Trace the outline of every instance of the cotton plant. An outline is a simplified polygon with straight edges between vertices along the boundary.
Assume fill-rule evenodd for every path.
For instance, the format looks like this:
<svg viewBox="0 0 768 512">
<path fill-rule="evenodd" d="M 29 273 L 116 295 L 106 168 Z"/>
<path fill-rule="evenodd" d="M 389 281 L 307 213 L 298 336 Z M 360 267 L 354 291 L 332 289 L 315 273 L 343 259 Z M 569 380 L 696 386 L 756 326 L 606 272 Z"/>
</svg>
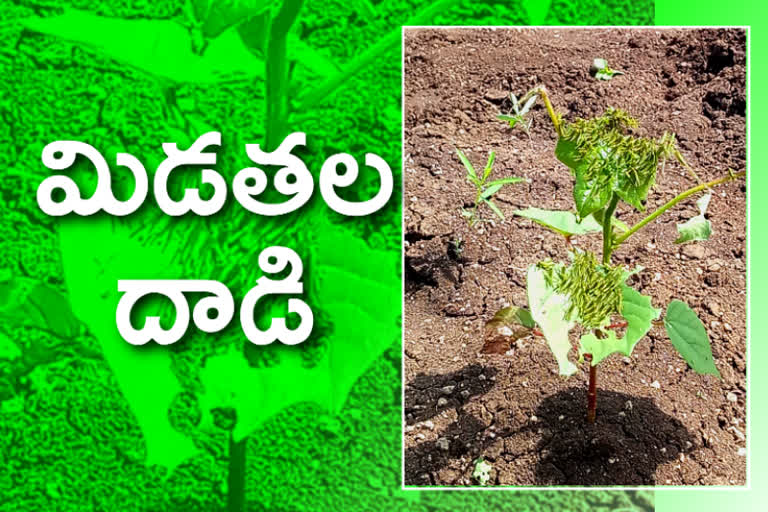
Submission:
<svg viewBox="0 0 768 512">
<path fill-rule="evenodd" d="M 667 304 L 662 320 L 662 309 L 654 307 L 652 298 L 642 294 L 628 283 L 630 276 L 642 271 L 644 267 L 626 268 L 613 262 L 612 255 L 631 237 L 657 218 L 683 201 L 697 197 L 698 215 L 678 225 L 678 244 L 706 241 L 714 231 L 705 215 L 715 187 L 745 176 L 745 172 L 728 171 L 723 177 L 702 183 L 678 149 L 675 136 L 667 132 L 657 139 L 635 135 L 638 122 L 624 110 L 609 108 L 602 116 L 568 122 L 555 112 L 544 87 L 538 87 L 526 96 L 542 98 L 558 136 L 555 152 L 556 158 L 568 168 L 573 179 L 573 211 L 554 211 L 533 207 L 513 212 L 519 217 L 529 219 L 563 236 L 569 250 L 568 261 L 541 260 L 527 268 L 528 308 L 508 307 L 499 311 L 488 324 L 485 352 L 504 353 L 512 342 L 532 334 L 544 337 L 558 365 L 560 376 L 569 377 L 578 371 L 577 363 L 589 364 L 587 421 L 595 422 L 597 397 L 596 378 L 598 365 L 615 353 L 630 357 L 635 347 L 655 325 L 663 325 L 671 343 L 694 372 L 719 377 L 706 328 L 693 309 L 683 301 L 676 299 Z M 658 170 L 673 158 L 699 183 L 679 194 L 649 214 L 644 206 L 656 182 Z M 576 248 L 571 242 L 572 237 L 595 232 L 602 233 L 602 254 Z M 615 217 L 619 203 L 647 215 L 630 227 Z M 578 325 L 581 333 L 577 345 L 578 360 L 572 360 L 570 334 Z"/>
</svg>

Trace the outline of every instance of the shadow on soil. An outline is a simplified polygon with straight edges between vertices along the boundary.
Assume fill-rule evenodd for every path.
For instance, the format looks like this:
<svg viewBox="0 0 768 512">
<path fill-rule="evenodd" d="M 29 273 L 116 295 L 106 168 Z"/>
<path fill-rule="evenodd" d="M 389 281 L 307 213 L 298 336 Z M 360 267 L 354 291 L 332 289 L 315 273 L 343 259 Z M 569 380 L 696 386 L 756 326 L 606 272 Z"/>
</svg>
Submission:
<svg viewBox="0 0 768 512">
<path fill-rule="evenodd" d="M 493 370 L 473 365 L 455 374 L 440 376 L 418 376 L 406 389 L 406 415 L 408 424 L 424 421 L 447 409 L 455 408 L 457 419 L 438 434 L 438 440 L 423 442 L 405 451 L 405 485 L 445 485 L 458 484 L 471 474 L 472 468 L 466 462 L 482 456 L 494 466 L 491 484 L 510 483 L 533 485 L 649 485 L 666 483 L 654 481 L 657 467 L 697 448 L 691 435 L 682 423 L 658 409 L 651 399 L 605 390 L 598 390 L 598 416 L 595 424 L 587 425 L 585 418 L 586 391 L 582 388 L 570 388 L 545 398 L 534 413 L 538 421 L 513 429 L 512 424 L 519 424 L 500 411 L 491 419 L 477 417 L 486 409 L 470 404 L 470 398 L 487 392 L 493 384 L 491 380 L 478 381 L 470 377 L 482 372 L 489 377 Z M 520 481 L 512 474 L 503 479 L 496 469 L 509 472 L 517 458 L 529 458 L 533 451 L 537 454 L 533 467 L 521 469 L 533 477 L 533 481 Z M 468 379 L 471 392 L 462 400 L 438 401 L 441 396 L 440 389 Z M 492 437 L 485 433 L 490 422 L 495 426 Z M 466 461 L 459 468 L 457 460 L 462 458 Z"/>
<path fill-rule="evenodd" d="M 405 398 L 404 402 L 406 422 L 409 425 L 427 420 L 448 409 L 461 407 L 470 401 L 472 397 L 484 394 L 495 384 L 493 379 L 498 372 L 495 368 L 473 364 L 453 373 L 441 375 L 418 374 L 412 381 L 406 383 Z"/>
<path fill-rule="evenodd" d="M 679 458 L 681 454 L 695 449 L 693 437 L 680 421 L 660 410 L 651 399 L 599 389 L 597 421 L 589 426 L 585 420 L 586 391 L 582 388 L 569 388 L 546 398 L 536 410 L 539 423 L 548 427 L 542 431 L 537 447 L 539 458 L 535 469 L 536 483 L 543 485 L 648 485 L 666 483 L 655 481 L 655 472 L 659 465 Z"/>
</svg>

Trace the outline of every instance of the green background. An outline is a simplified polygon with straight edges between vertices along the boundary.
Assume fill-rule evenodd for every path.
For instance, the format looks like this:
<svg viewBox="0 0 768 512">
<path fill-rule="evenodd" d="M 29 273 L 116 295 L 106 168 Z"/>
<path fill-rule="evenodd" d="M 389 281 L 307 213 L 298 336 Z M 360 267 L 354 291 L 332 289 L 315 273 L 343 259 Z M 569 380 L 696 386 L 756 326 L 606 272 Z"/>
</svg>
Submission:
<svg viewBox="0 0 768 512">
<path fill-rule="evenodd" d="M 765 152 L 760 144 L 762 129 L 761 124 L 752 122 L 766 109 L 765 100 L 759 92 L 765 84 L 766 42 L 766 13 L 764 4 L 752 1 L 716 2 L 711 0 L 683 1 L 656 0 L 655 23 L 659 25 L 750 25 L 748 36 L 748 140 L 758 144 L 748 142 L 748 189 L 750 196 L 748 204 L 748 301 L 749 364 L 748 373 L 748 418 L 751 426 L 747 436 L 748 448 L 748 490 L 660 490 L 656 492 L 656 508 L 661 512 L 684 510 L 717 511 L 730 510 L 751 511 L 764 510 L 768 493 L 766 489 L 766 457 L 768 448 L 765 438 L 759 434 L 768 422 L 768 417 L 755 400 L 768 385 L 765 374 L 751 371 L 768 361 L 768 348 L 759 341 L 766 332 L 766 318 L 760 314 L 760 305 L 765 299 L 764 276 L 758 265 L 756 273 L 750 262 L 765 260 L 768 246 L 761 242 L 759 231 L 754 229 L 751 220 L 764 218 L 766 205 L 760 201 L 752 201 L 757 191 L 768 187 L 764 173 L 751 174 L 753 169 L 760 169 L 765 160 Z"/>
<path fill-rule="evenodd" d="M 619 510 L 641 500 L 624 492 L 400 492 L 400 187 L 383 211 L 360 220 L 338 216 L 318 198 L 295 214 L 275 219 L 257 217 L 232 204 L 211 218 L 167 219 L 150 200 L 140 212 L 120 221 L 99 215 L 86 219 L 50 219 L 38 211 L 35 188 L 49 172 L 40 165 L 40 151 L 47 142 L 68 138 L 90 142 L 112 162 L 117 151 L 133 153 L 152 171 L 163 157 L 159 144 L 171 140 L 183 146 L 208 129 L 221 130 L 224 140 L 217 168 L 227 179 L 247 164 L 241 144 L 259 142 L 272 146 L 290 131 L 307 131 L 308 147 L 301 154 L 314 174 L 327 156 L 340 152 L 379 154 L 400 178 L 400 26 L 404 24 L 504 25 L 521 24 L 653 24 L 653 2 L 621 0 L 429 2 L 395 0 L 275 2 L 200 1 L 68 2 L 82 11 L 60 19 L 63 3 L 40 0 L 3 0 L 0 6 L 0 141 L 5 172 L 0 194 L 0 510 L 221 510 L 237 483 L 232 472 L 244 475 L 247 510 Z M 260 275 L 254 260 L 262 248 L 283 243 L 303 256 L 306 299 L 315 311 L 316 327 L 311 340 L 294 350 L 248 347 L 236 322 L 219 335 L 189 335 L 176 348 L 129 347 L 115 334 L 116 278 L 207 278 L 223 281 L 239 300 Z M 656 24 L 758 24 L 755 9 L 707 2 L 656 2 Z M 747 509 L 756 496 L 745 492 L 659 491 L 657 510 L 678 510 L 700 499 L 699 510 Z M 369 197 L 377 181 L 366 173 L 346 197 Z M 759 455 L 765 451 L 759 441 L 750 444 L 753 486 L 759 490 Z M 262 37 L 272 15 L 259 12 L 262 3 L 281 7 L 270 38 Z M 300 7 L 283 46 L 279 37 L 281 21 L 292 21 L 289 6 Z M 92 186 L 87 166 L 79 165 L 75 177 L 85 190 Z M 268 303 L 261 320 L 280 314 L 283 303 Z M 147 301 L 142 312 L 168 311 L 163 301 Z M 753 55 L 759 58 L 760 26 L 751 33 Z M 250 434 L 244 442 L 230 436 L 234 425 Z M 186 176 L 171 188 L 176 194 L 197 175 Z M 118 193 L 129 194 L 131 183 L 118 181 Z M 757 345 L 752 362 L 765 358 Z"/>
</svg>

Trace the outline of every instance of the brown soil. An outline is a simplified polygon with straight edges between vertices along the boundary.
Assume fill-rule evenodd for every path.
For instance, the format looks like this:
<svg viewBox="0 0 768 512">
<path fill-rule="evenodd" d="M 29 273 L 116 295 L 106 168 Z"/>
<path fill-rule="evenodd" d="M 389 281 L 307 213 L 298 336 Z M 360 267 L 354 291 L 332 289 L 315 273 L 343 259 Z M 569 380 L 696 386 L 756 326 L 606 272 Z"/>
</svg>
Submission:
<svg viewBox="0 0 768 512">
<path fill-rule="evenodd" d="M 533 109 L 531 139 L 494 118 L 512 109 L 507 93 L 523 94 L 536 84 L 546 84 L 555 107 L 569 119 L 599 115 L 609 106 L 625 108 L 641 122 L 641 133 L 659 137 L 665 130 L 676 133 L 683 153 L 705 181 L 745 168 L 745 34 L 743 30 L 653 29 L 408 29 L 405 38 L 405 404 L 405 484 L 410 485 L 470 485 L 474 460 L 481 456 L 493 465 L 492 484 L 525 485 L 655 484 L 660 485 L 745 485 L 746 382 L 745 267 L 745 181 L 732 182 L 717 189 L 708 213 L 715 232 L 709 241 L 678 246 L 675 225 L 697 214 L 692 199 L 669 211 L 614 252 L 614 263 L 646 267 L 633 284 L 662 308 L 674 298 L 686 301 L 707 325 L 721 379 L 693 373 L 670 344 L 663 327 L 655 327 L 637 346 L 630 360 L 613 354 L 598 368 L 598 416 L 595 425 L 585 423 L 586 367 L 566 381 L 557 375 L 557 366 L 542 337 L 521 339 L 506 355 L 481 355 L 484 323 L 504 304 L 526 306 L 525 268 L 543 258 L 568 261 L 563 238 L 511 213 L 519 208 L 571 209 L 573 185 L 568 170 L 554 158 L 555 133 L 541 103 Z M 479 168 L 491 149 L 497 152 L 494 177 L 523 176 L 532 182 L 505 187 L 495 198 L 508 220 L 501 222 L 485 206 L 479 210 L 486 221 L 471 229 L 458 211 L 475 199 L 455 150 L 458 145 Z M 651 210 L 695 183 L 679 165 L 669 162 L 661 172 L 646 207 Z M 598 56 L 627 73 L 606 83 L 589 76 L 590 63 Z M 643 215 L 620 204 L 618 217 L 631 225 Z M 599 253 L 600 235 L 579 238 L 577 245 Z"/>
</svg>

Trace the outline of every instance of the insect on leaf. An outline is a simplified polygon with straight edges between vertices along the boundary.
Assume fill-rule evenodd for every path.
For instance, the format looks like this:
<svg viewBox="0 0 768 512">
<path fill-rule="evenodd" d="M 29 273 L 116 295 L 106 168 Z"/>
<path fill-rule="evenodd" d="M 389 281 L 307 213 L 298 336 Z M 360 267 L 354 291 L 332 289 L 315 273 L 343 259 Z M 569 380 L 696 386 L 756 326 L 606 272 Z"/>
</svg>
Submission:
<svg viewBox="0 0 768 512">
<path fill-rule="evenodd" d="M 652 326 L 652 321 L 657 319 L 662 311 L 652 307 L 650 297 L 641 294 L 629 286 L 623 285 L 622 290 L 622 306 L 620 314 L 627 322 L 626 333 L 622 338 L 618 338 L 615 332 L 611 330 L 604 331 L 608 337 L 599 340 L 594 333 L 589 333 L 582 336 L 580 342 L 579 353 L 580 359 L 586 354 L 592 354 L 592 366 L 595 366 L 608 356 L 617 352 L 629 357 L 637 343 L 645 336 Z"/>
<path fill-rule="evenodd" d="M 557 293 L 547 281 L 545 271 L 534 264 L 529 268 L 527 276 L 527 294 L 533 320 L 539 325 L 552 353 L 558 362 L 560 375 L 569 376 L 576 372 L 577 368 L 568 358 L 571 347 L 569 336 L 569 332 L 574 325 L 573 321 L 568 319 L 566 314 L 570 304 L 569 298 L 565 295 Z"/>
<path fill-rule="evenodd" d="M 692 241 L 699 241 L 708 240 L 712 233 L 711 222 L 705 218 L 705 214 L 712 196 L 711 192 L 698 199 L 696 203 L 699 210 L 700 214 L 690 219 L 684 223 L 677 224 L 677 228 L 679 236 L 674 242 L 680 244 Z"/>
<path fill-rule="evenodd" d="M 575 214 L 568 211 L 562 211 L 546 210 L 533 207 L 530 207 L 524 210 L 516 210 L 513 214 L 519 216 L 524 217 L 532 220 L 537 223 L 554 231 L 563 236 L 568 237 L 574 235 L 581 235 L 593 232 L 600 232 L 603 228 L 590 216 L 579 222 Z"/>
<path fill-rule="evenodd" d="M 555 150 L 556 157 L 562 162 L 572 169 L 575 179 L 573 190 L 574 201 L 580 218 L 584 218 L 607 205 L 611 198 L 615 181 L 613 177 L 608 175 L 591 178 L 590 163 L 586 158 L 580 157 L 574 142 L 559 138 Z M 595 152 L 593 158 L 604 161 L 605 149 L 601 152 Z"/>
<path fill-rule="evenodd" d="M 678 300 L 674 300 L 668 305 L 664 323 L 668 334 L 673 345 L 692 369 L 698 373 L 715 375 L 719 378 L 720 374 L 714 363 L 709 337 L 703 324 L 694 311 L 684 302 Z"/>
<path fill-rule="evenodd" d="M 501 354 L 505 353 L 516 340 L 529 336 L 536 325 L 529 311 L 523 308 L 519 308 L 514 306 L 510 306 L 499 310 L 490 321 L 485 324 L 485 343 L 481 352 Z"/>
</svg>

